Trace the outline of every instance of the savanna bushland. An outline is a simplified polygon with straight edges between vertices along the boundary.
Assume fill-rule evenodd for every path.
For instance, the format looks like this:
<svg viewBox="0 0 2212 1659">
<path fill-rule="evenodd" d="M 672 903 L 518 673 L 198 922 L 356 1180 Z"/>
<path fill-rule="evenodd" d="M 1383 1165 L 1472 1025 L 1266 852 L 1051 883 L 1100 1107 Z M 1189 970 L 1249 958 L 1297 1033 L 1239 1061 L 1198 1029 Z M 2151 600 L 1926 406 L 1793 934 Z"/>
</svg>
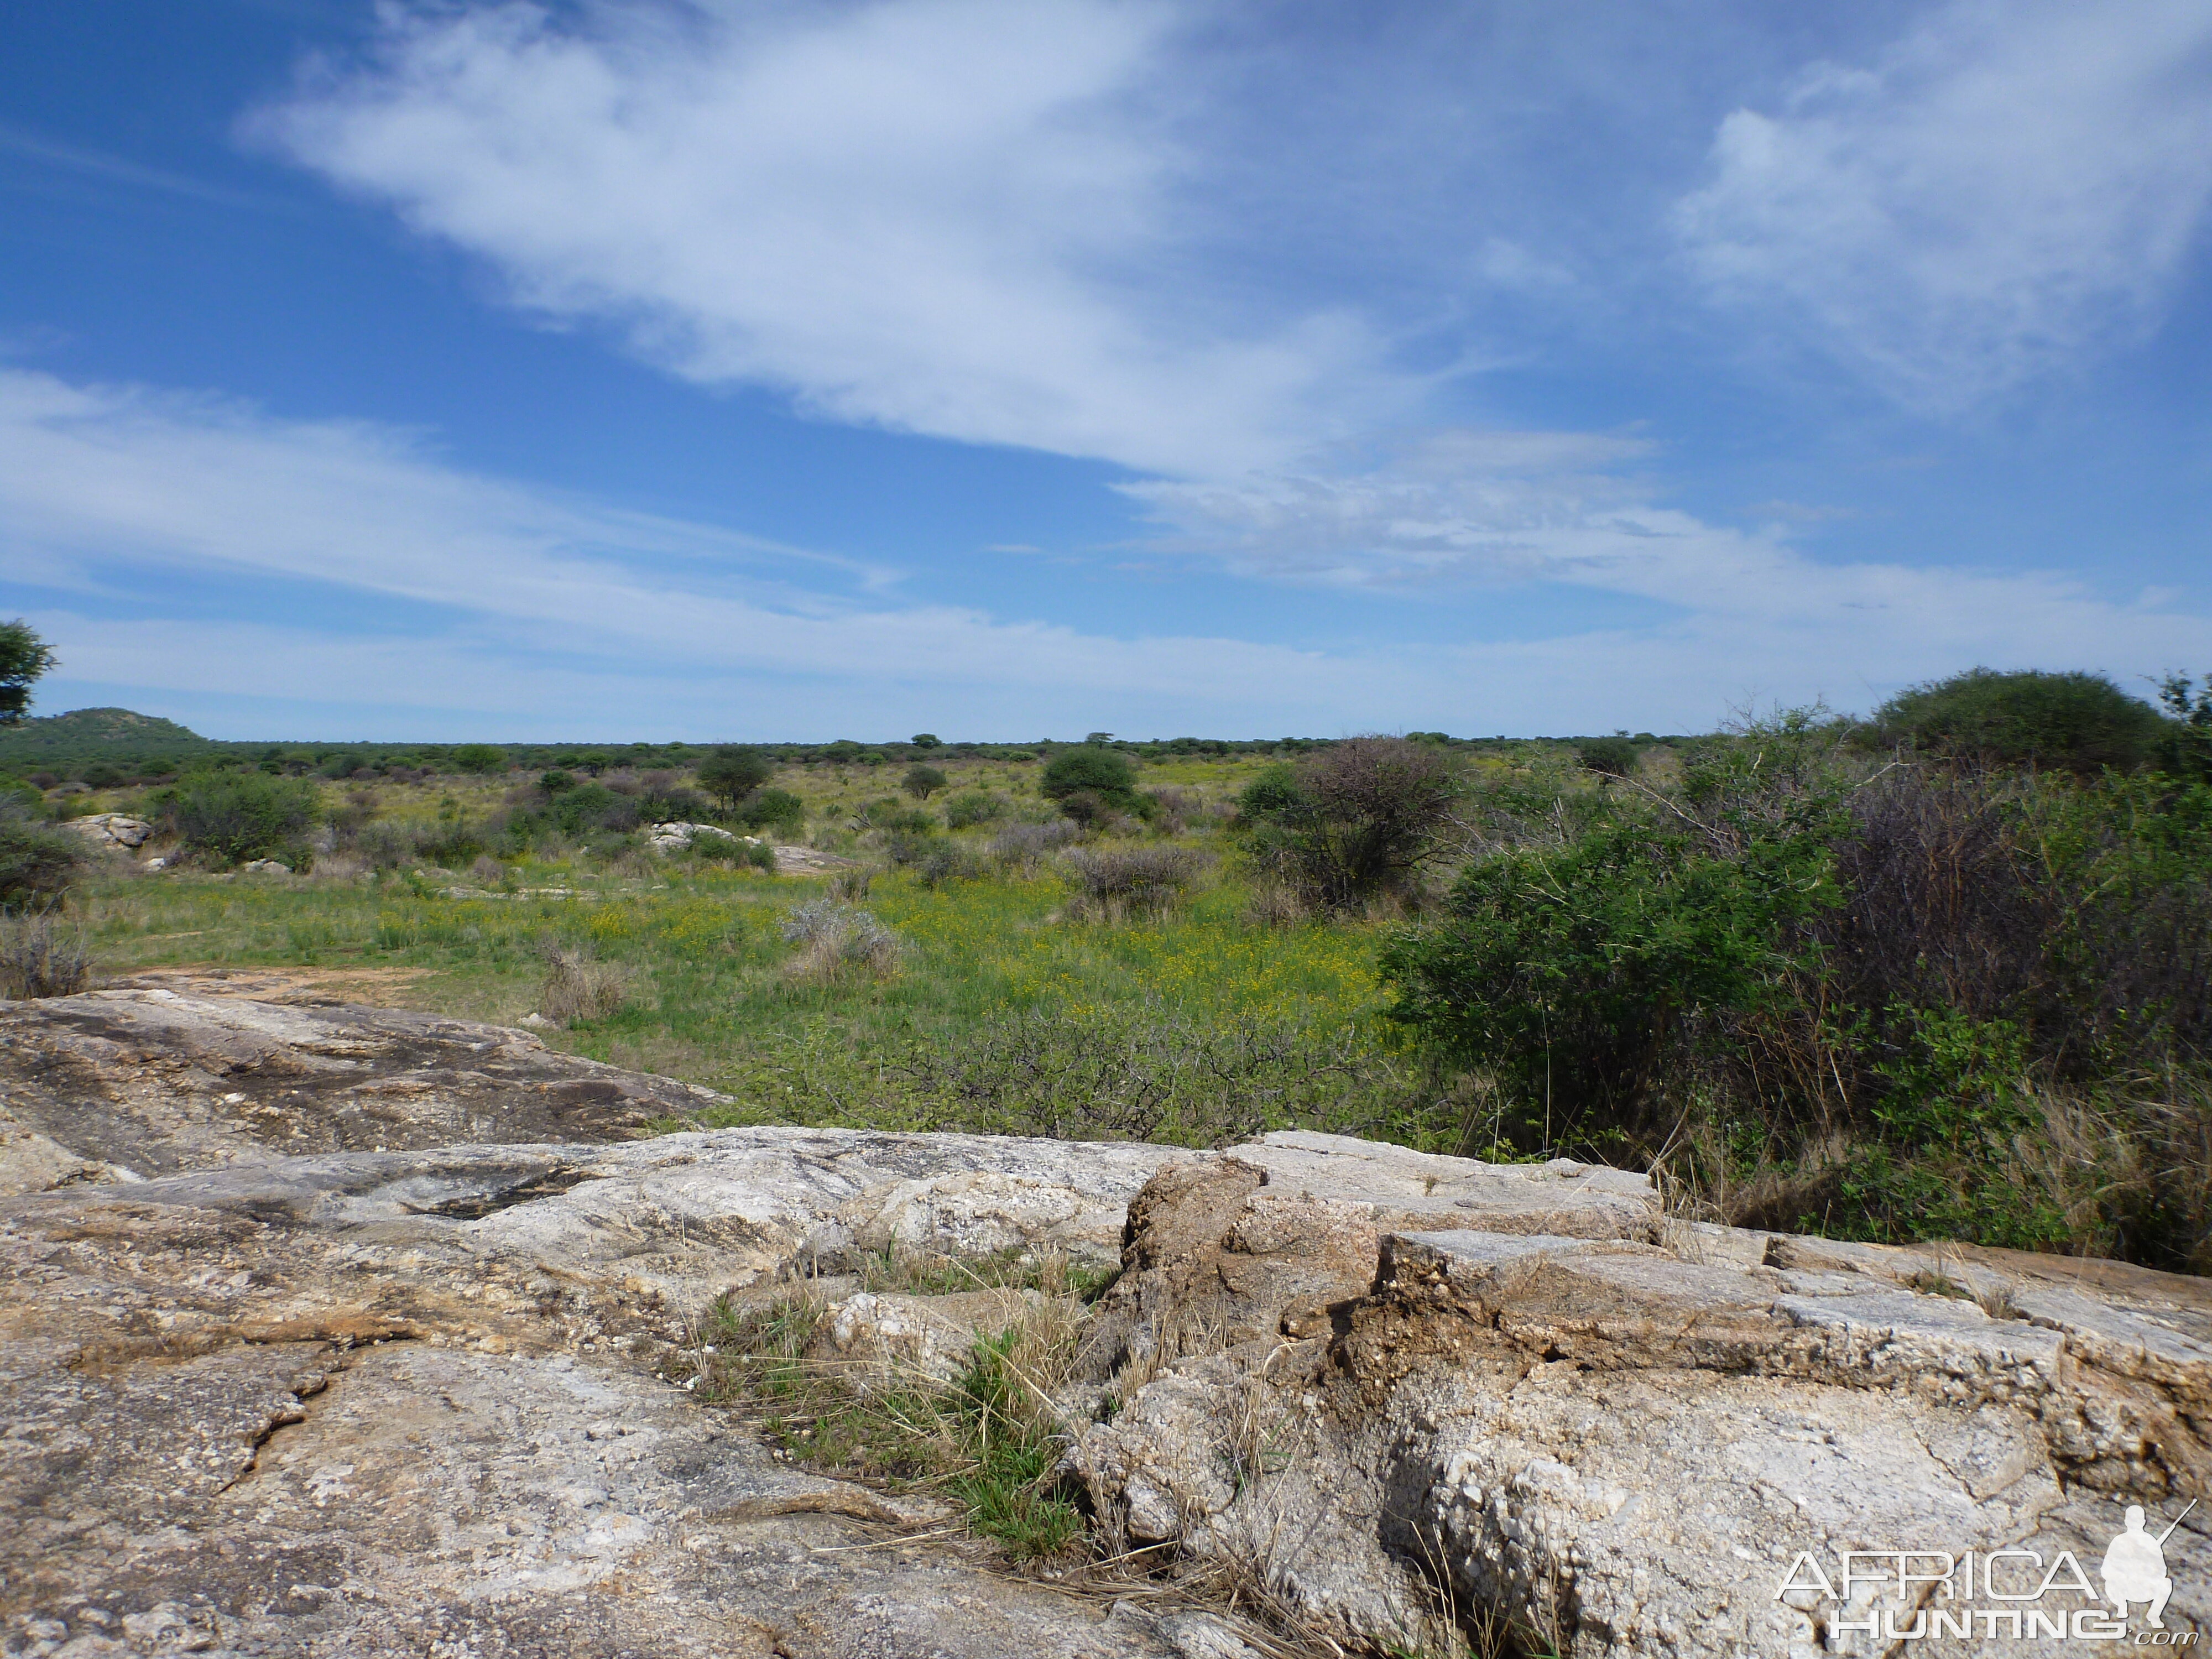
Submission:
<svg viewBox="0 0 2212 1659">
<path fill-rule="evenodd" d="M 2152 705 L 2094 676 L 1976 673 L 1905 693 L 1867 720 L 1782 711 L 1706 736 L 1504 741 L 1422 732 L 1335 741 L 994 744 L 418 745 L 218 744 L 121 710 L 87 711 L 0 732 L 0 879 L 14 956 L 66 933 L 97 977 L 191 968 L 283 969 L 338 994 L 538 1027 L 552 1044 L 714 1086 L 731 1098 L 704 1123 L 808 1122 L 1218 1143 L 1273 1127 L 1319 1127 L 1497 1158 L 1568 1155 L 1655 1170 L 1686 1214 L 1888 1242 L 1941 1237 L 2212 1269 L 2212 692 L 2177 678 Z M 123 811 L 155 826 L 137 857 L 97 852 L 59 820 Z"/>
</svg>

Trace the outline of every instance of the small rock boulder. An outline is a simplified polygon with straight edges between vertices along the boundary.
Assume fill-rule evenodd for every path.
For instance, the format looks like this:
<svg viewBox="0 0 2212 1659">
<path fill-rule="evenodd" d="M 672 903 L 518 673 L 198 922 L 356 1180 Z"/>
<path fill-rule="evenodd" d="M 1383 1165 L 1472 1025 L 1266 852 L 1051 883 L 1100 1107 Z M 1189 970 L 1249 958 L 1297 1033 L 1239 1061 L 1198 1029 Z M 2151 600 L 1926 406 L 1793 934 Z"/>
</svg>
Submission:
<svg viewBox="0 0 2212 1659">
<path fill-rule="evenodd" d="M 892 1383 L 925 1378 L 939 1382 L 951 1382 L 969 1369 L 978 1337 L 998 1337 L 1025 1311 L 1042 1305 L 1042 1297 L 1034 1290 L 988 1289 L 935 1297 L 861 1291 L 830 1304 L 823 1312 L 807 1350 L 808 1358 L 836 1364 L 847 1376 Z"/>
<path fill-rule="evenodd" d="M 647 833 L 647 845 L 655 852 L 665 852 L 686 849 L 702 838 L 713 838 L 730 842 L 754 842 L 755 838 L 738 836 L 729 830 L 713 825 L 683 822 L 669 822 L 651 825 Z"/>
<path fill-rule="evenodd" d="M 143 846 L 153 833 L 153 825 L 144 820 L 118 813 L 106 813 L 70 820 L 68 826 L 96 846 L 135 850 Z"/>
</svg>

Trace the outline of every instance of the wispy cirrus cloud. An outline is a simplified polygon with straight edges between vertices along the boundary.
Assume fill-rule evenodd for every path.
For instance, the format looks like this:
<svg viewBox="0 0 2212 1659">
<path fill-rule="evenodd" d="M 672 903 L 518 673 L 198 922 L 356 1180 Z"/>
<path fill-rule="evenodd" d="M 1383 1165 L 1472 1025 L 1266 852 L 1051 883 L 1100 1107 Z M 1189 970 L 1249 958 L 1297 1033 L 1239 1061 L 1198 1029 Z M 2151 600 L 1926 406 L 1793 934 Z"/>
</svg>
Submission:
<svg viewBox="0 0 2212 1659">
<path fill-rule="evenodd" d="M 1468 432 L 1427 436 L 1402 452 L 1358 451 L 1359 471 L 1147 491 L 1148 507 L 1186 556 L 1238 563 L 1252 574 L 1353 587 L 1394 584 L 1411 567 L 1431 589 L 1529 581 L 1652 601 L 1650 618 L 1635 626 L 1559 627 L 1541 639 L 1481 638 L 1479 593 L 1462 642 L 1307 650 L 1218 631 L 1111 634 L 905 597 L 899 573 L 465 471 L 443 459 L 422 435 L 357 422 L 286 422 L 231 402 L 0 370 L 0 548 L 15 585 L 52 596 L 43 607 L 15 601 L 63 642 L 72 681 L 162 690 L 173 707 L 278 696 L 363 735 L 477 732 L 495 714 L 508 735 L 830 736 L 900 726 L 1000 734 L 1091 730 L 1328 732 L 1413 725 L 1459 731 L 1607 729 L 1634 708 L 1638 726 L 1693 730 L 1750 695 L 1858 702 L 1940 662 L 2185 663 L 2212 654 L 2206 618 L 2110 601 L 2064 576 L 1817 562 L 1770 536 L 1731 531 L 1647 504 L 1634 470 L 1649 458 L 1638 438 Z M 209 597 L 196 621 L 115 601 L 182 581 Z M 1254 532 L 1291 500 L 1304 540 Z"/>
<path fill-rule="evenodd" d="M 50 173 L 173 197 L 202 204 L 257 211 L 283 210 L 284 204 L 264 196 L 212 183 L 165 168 L 151 167 L 118 155 L 64 143 L 9 124 L 0 122 L 0 152 Z"/>
<path fill-rule="evenodd" d="M 1721 122 L 1712 144 L 1711 179 L 1677 204 L 1674 228 L 1712 300 L 1733 311 L 1762 315 L 1800 343 L 1833 354 L 1912 408 L 1952 415 L 2094 348 L 2134 339 L 2157 322 L 2212 204 L 2212 12 L 2198 0 L 1951 0 L 1923 15 L 1868 67 L 1820 61 L 1804 70 L 1773 112 L 1740 107 Z"/>
<path fill-rule="evenodd" d="M 1930 665 L 2063 663 L 2088 667 L 2192 661 L 2212 652 L 2212 618 L 2171 611 L 2171 592 L 2117 601 L 2072 573 L 1817 559 L 1794 543 L 1778 513 L 1757 532 L 1717 525 L 1660 502 L 1642 470 L 1655 459 L 1652 444 L 1635 436 L 1453 430 L 1329 458 L 1338 463 L 1227 483 L 1151 481 L 1121 486 L 1147 507 L 1166 545 L 1245 574 L 1345 590 L 1401 590 L 1431 599 L 1449 591 L 1479 614 L 1481 593 L 1529 584 L 1640 599 L 1662 608 L 1662 619 L 1613 641 L 1633 657 L 1641 642 L 1696 640 L 1700 659 L 1668 671 L 1677 678 L 1714 673 L 1801 698 L 1819 690 L 1850 702 L 1853 690 L 1924 677 Z"/>
<path fill-rule="evenodd" d="M 18 581 L 111 600 L 131 591 L 132 572 L 368 595 L 408 609 L 407 622 L 274 629 L 257 618 L 192 623 L 71 615 L 70 672 L 109 675 L 127 660 L 231 695 L 283 678 L 283 664 L 319 662 L 318 684 L 345 684 L 349 699 L 402 708 L 434 706 L 464 685 L 508 708 L 520 687 L 587 681 L 622 690 L 627 713 L 712 702 L 734 681 L 781 678 L 842 709 L 920 696 L 956 702 L 1028 702 L 1069 711 L 1103 701 L 1245 706 L 1298 684 L 1356 702 L 1369 672 L 1316 653 L 1245 640 L 1167 635 L 1128 640 L 898 596 L 896 573 L 689 521 L 644 515 L 451 466 L 420 435 L 366 423 L 276 420 L 236 403 L 129 386 L 79 386 L 37 372 L 0 368 L 0 544 Z M 789 732 L 793 717 L 755 702 L 738 716 L 767 736 Z M 574 717 L 565 697 L 544 705 L 551 726 Z M 208 643 L 232 635 L 256 644 L 228 653 Z"/>
</svg>

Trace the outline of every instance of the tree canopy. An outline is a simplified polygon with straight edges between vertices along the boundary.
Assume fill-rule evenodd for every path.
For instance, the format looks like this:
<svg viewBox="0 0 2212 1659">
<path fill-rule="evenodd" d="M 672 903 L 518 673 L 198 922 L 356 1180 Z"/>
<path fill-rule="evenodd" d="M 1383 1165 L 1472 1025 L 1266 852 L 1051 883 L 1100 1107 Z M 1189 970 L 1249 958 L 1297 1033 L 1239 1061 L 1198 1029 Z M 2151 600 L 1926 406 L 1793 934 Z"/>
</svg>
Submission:
<svg viewBox="0 0 2212 1659">
<path fill-rule="evenodd" d="M 768 781 L 775 769 L 769 760 L 754 750 L 732 746 L 720 747 L 696 768 L 698 787 L 721 802 L 726 809 L 735 810 L 745 799 Z"/>
<path fill-rule="evenodd" d="M 2148 759 L 2165 732 L 2165 721 L 2149 704 L 2128 695 L 2106 676 L 2085 672 L 1999 672 L 1980 666 L 1948 678 L 1911 688 L 1885 703 L 1875 716 L 1875 730 L 1887 741 L 1909 740 L 1922 749 L 1962 758 L 2002 764 L 2028 763 L 2093 776 L 2107 767 L 2125 772 Z"/>
<path fill-rule="evenodd" d="M 0 725 L 20 724 L 31 702 L 31 689 L 36 681 L 57 664 L 55 651 L 21 618 L 0 624 Z"/>
</svg>

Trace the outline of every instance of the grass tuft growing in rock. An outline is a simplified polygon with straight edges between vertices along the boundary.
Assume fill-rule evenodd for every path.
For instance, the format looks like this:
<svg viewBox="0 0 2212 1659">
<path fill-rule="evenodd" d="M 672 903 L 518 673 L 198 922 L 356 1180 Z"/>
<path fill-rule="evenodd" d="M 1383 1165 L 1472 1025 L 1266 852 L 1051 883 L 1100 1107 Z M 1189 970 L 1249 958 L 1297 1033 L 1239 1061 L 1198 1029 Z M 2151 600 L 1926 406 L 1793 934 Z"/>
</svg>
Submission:
<svg viewBox="0 0 2212 1659">
<path fill-rule="evenodd" d="M 726 1294 L 710 1306 L 696 1328 L 689 1387 L 697 1398 L 729 1406 L 752 1419 L 786 1455 L 823 1472 L 896 1492 L 933 1494 L 956 1505 L 969 1532 L 994 1541 L 1016 1564 L 1067 1560 L 1087 1538 L 1085 1516 L 1061 1490 L 1054 1472 L 1070 1426 L 1054 1395 L 1063 1388 L 1094 1296 L 1111 1275 L 1073 1272 L 1061 1259 L 1005 1257 L 966 1261 L 939 1257 L 885 1257 L 863 1265 L 862 1282 L 922 1296 L 993 1288 L 1014 1299 L 1012 1315 L 996 1334 L 977 1334 L 961 1373 L 949 1380 L 897 1362 L 825 1358 L 819 1334 L 832 1304 L 816 1285 L 804 1282 L 763 1304 L 746 1306 Z"/>
</svg>

